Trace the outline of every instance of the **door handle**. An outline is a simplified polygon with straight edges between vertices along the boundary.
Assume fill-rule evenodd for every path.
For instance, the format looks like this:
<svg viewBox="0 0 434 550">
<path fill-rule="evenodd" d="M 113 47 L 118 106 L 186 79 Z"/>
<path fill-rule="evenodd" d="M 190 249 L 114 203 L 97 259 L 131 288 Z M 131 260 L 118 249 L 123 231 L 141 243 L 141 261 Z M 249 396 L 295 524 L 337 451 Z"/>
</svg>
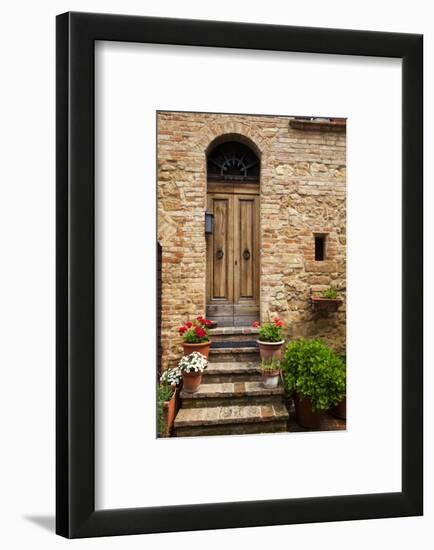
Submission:
<svg viewBox="0 0 434 550">
<path fill-rule="evenodd" d="M 216 257 L 219 261 L 220 260 L 223 258 L 224 254 L 223 250 L 222 249 L 218 249 L 216 253 Z"/>
<path fill-rule="evenodd" d="M 251 255 L 249 250 L 246 248 L 243 253 L 243 257 L 245 261 L 248 261 L 249 260 Z"/>
</svg>

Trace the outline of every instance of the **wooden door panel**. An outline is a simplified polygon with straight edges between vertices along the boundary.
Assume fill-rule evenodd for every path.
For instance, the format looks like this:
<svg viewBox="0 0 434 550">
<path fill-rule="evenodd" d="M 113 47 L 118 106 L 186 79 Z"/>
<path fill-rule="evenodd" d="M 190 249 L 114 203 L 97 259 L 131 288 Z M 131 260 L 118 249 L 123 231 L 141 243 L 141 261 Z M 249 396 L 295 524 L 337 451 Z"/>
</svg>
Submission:
<svg viewBox="0 0 434 550">
<path fill-rule="evenodd" d="M 239 261 L 240 269 L 239 298 L 254 298 L 254 292 L 253 286 L 254 278 L 254 269 L 253 232 L 254 228 L 253 224 L 254 218 L 254 201 L 240 199 L 238 202 L 239 210 L 238 214 L 239 218 L 239 250 L 240 254 Z"/>
<path fill-rule="evenodd" d="M 258 304 L 259 283 L 258 285 L 259 274 L 259 196 L 251 195 L 253 196 L 236 196 L 234 207 L 235 215 L 234 230 L 235 248 L 234 255 L 235 259 L 234 274 L 234 304 Z"/>
<path fill-rule="evenodd" d="M 213 204 L 214 216 L 214 226 L 215 228 L 213 246 L 213 260 L 214 264 L 213 275 L 213 298 L 223 298 L 228 299 L 228 282 L 227 278 L 228 258 L 228 212 L 229 208 L 227 199 L 215 199 Z"/>
<path fill-rule="evenodd" d="M 207 260 L 208 280 L 208 303 L 215 301 L 226 303 L 233 303 L 233 208 L 232 204 L 233 200 L 231 196 L 218 194 L 220 195 L 208 196 L 208 210 L 214 214 L 214 229 L 213 234 L 209 236 Z"/>
</svg>

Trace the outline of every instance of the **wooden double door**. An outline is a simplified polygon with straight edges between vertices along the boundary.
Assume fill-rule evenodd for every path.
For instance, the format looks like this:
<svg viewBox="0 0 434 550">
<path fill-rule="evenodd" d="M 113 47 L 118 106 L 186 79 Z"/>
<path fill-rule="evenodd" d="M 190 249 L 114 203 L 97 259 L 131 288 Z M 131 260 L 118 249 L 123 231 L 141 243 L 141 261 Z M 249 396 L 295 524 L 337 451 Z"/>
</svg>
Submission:
<svg viewBox="0 0 434 550">
<path fill-rule="evenodd" d="M 207 236 L 207 317 L 217 321 L 220 326 L 246 326 L 259 318 L 259 186 L 241 184 L 231 186 L 227 184 L 210 186 L 207 196 L 207 210 L 214 215 L 213 233 Z"/>
</svg>

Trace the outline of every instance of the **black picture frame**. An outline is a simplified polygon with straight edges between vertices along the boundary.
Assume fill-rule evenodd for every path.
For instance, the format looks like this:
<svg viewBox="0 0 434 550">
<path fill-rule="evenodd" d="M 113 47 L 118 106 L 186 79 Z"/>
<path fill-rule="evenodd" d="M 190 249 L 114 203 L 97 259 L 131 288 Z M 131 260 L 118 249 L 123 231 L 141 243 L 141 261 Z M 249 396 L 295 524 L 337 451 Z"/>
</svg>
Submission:
<svg viewBox="0 0 434 550">
<path fill-rule="evenodd" d="M 56 357 L 57 366 L 56 395 L 56 530 L 58 534 L 70 538 L 303 523 L 423 515 L 422 387 L 422 237 L 423 171 L 422 124 L 423 40 L 422 35 L 158 18 L 86 13 L 65 13 L 57 17 L 56 47 L 57 180 Z M 402 255 L 402 492 L 355 495 L 125 509 L 95 510 L 94 344 L 95 326 L 94 163 L 94 46 L 96 40 L 217 47 L 398 58 L 402 60 Z M 155 76 L 150 74 L 150 86 Z"/>
</svg>

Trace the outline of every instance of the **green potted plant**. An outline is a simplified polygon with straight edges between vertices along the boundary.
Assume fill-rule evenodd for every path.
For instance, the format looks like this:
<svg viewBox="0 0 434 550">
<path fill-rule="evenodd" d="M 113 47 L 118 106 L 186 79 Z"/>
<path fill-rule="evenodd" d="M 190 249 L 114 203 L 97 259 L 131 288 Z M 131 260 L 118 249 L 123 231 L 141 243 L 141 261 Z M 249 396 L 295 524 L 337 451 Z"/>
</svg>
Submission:
<svg viewBox="0 0 434 550">
<path fill-rule="evenodd" d="M 211 341 L 209 331 L 212 322 L 202 316 L 198 316 L 194 321 L 185 321 L 183 325 L 177 329 L 183 340 L 184 355 L 188 355 L 194 352 L 198 352 L 208 358 Z"/>
<path fill-rule="evenodd" d="M 346 420 L 346 392 L 340 402 L 336 405 L 331 407 L 330 411 L 333 416 L 337 418 L 342 420 Z M 346 348 L 342 348 L 344 349 L 339 353 L 339 357 L 340 357 L 346 369 Z"/>
<path fill-rule="evenodd" d="M 255 328 L 260 328 L 257 342 L 259 349 L 262 362 L 263 361 L 268 361 L 273 358 L 276 360 L 281 360 L 282 347 L 284 343 L 283 334 L 283 324 L 281 320 L 277 315 L 272 322 L 267 322 L 261 325 L 258 320 L 251 325 Z"/>
<path fill-rule="evenodd" d="M 301 426 L 309 428 L 320 428 L 321 412 L 326 410 L 340 402 L 345 393 L 346 385 L 346 378 L 345 367 L 340 357 L 320 339 L 306 340 L 302 338 L 288 344 L 282 364 L 284 382 L 287 393 L 294 397 L 296 416 L 297 421 Z"/>
<path fill-rule="evenodd" d="M 264 386 L 270 388 L 277 387 L 279 382 L 280 374 L 281 371 L 280 366 L 280 362 L 276 361 L 273 356 L 270 360 L 266 361 L 262 361 L 261 366 L 262 381 Z"/>
<path fill-rule="evenodd" d="M 203 372 L 207 366 L 208 362 L 205 356 L 198 352 L 192 352 L 191 354 L 183 356 L 179 362 L 178 367 L 182 373 L 183 381 L 183 391 L 190 393 L 196 392 L 201 383 Z"/>
<path fill-rule="evenodd" d="M 314 311 L 321 311 L 336 312 L 338 308 L 341 304 L 342 300 L 338 298 L 338 295 L 336 290 L 332 288 L 328 288 L 317 294 L 313 294 L 311 298 L 312 307 Z"/>
<path fill-rule="evenodd" d="M 171 435 L 174 420 L 178 410 L 178 389 L 182 379 L 182 373 L 178 366 L 177 368 L 168 369 L 164 371 L 160 378 L 159 385 L 157 389 L 157 401 L 158 423 L 158 433 L 160 437 L 167 437 Z"/>
</svg>

